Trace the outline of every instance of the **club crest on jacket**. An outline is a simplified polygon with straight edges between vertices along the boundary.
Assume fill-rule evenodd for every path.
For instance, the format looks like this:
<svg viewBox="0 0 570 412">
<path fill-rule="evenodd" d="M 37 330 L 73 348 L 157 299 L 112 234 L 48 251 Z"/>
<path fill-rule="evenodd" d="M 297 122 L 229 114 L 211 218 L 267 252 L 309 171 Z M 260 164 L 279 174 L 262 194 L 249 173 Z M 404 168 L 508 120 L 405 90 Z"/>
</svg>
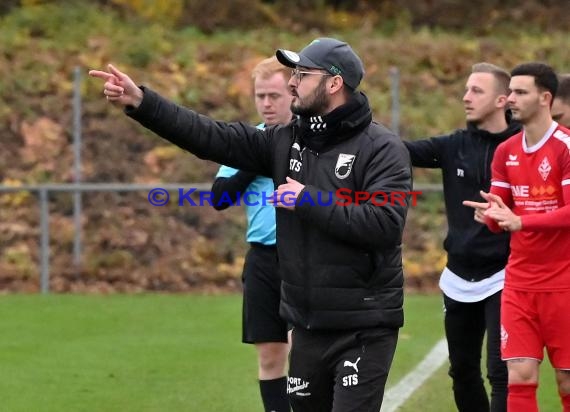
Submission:
<svg viewBox="0 0 570 412">
<path fill-rule="evenodd" d="M 335 167 L 335 173 L 336 177 L 340 179 L 344 179 L 350 175 L 355 158 L 355 155 L 340 153 Z"/>
</svg>

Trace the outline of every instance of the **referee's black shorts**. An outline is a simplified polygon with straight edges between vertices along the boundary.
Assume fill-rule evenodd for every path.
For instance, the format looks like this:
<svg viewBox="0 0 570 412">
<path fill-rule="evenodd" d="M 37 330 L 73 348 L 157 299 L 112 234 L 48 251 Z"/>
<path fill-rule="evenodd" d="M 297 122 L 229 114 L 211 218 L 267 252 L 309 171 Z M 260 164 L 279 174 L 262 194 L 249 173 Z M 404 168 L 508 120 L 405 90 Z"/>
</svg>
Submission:
<svg viewBox="0 0 570 412">
<path fill-rule="evenodd" d="M 287 324 L 279 315 L 279 311 L 281 280 L 278 271 L 278 263 L 276 247 L 264 245 L 259 243 L 250 243 L 251 246 L 245 258 L 242 278 L 244 295 L 243 300 L 242 342 L 247 343 L 288 342 L 287 329 Z"/>
</svg>

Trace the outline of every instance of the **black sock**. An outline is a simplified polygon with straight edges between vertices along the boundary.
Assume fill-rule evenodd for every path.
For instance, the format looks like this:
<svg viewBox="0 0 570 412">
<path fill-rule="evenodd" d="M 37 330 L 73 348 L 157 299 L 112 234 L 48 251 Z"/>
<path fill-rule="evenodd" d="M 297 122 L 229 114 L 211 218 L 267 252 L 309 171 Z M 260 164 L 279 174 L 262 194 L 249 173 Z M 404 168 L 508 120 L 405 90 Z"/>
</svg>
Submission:
<svg viewBox="0 0 570 412">
<path fill-rule="evenodd" d="M 286 376 L 280 378 L 269 380 L 259 380 L 260 391 L 265 410 L 267 412 L 290 412 L 290 407 L 286 388 L 287 384 Z"/>
</svg>

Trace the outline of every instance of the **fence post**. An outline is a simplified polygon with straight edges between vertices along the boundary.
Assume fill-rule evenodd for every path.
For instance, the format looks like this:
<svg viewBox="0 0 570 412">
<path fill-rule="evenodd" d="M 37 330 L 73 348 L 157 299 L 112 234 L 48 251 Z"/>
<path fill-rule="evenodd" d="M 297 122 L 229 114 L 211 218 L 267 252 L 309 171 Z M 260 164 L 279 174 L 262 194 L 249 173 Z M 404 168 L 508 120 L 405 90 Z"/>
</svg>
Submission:
<svg viewBox="0 0 570 412">
<path fill-rule="evenodd" d="M 399 71 L 397 67 L 391 67 L 389 71 L 390 75 L 391 83 L 391 103 L 392 109 L 391 130 L 397 135 L 399 135 L 400 113 L 399 90 Z"/>
<path fill-rule="evenodd" d="M 50 248 L 49 243 L 50 239 L 49 232 L 49 194 L 48 189 L 44 187 L 40 187 L 39 191 L 40 199 L 40 282 L 41 292 L 45 294 L 49 293 L 49 266 Z"/>
<path fill-rule="evenodd" d="M 73 116 L 74 156 L 74 171 L 73 175 L 75 184 L 80 184 L 82 178 L 81 173 L 82 169 L 81 158 L 81 147 L 82 143 L 81 134 L 81 70 L 79 66 L 75 66 L 74 74 Z M 82 243 L 82 227 L 81 223 L 82 207 L 82 196 L 81 191 L 77 190 L 73 192 L 74 208 L 74 221 L 75 231 L 73 253 L 73 261 L 76 277 L 80 277 L 81 265 Z"/>
</svg>

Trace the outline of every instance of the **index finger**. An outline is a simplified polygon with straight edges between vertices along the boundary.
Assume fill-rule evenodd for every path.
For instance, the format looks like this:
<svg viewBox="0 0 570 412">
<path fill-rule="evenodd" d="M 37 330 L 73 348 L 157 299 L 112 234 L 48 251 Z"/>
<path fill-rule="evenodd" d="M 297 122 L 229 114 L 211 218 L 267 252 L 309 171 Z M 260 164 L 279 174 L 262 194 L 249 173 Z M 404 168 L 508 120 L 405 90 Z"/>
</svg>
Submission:
<svg viewBox="0 0 570 412">
<path fill-rule="evenodd" d="M 110 73 L 104 71 L 98 70 L 91 70 L 88 72 L 89 76 L 100 78 L 107 81 L 107 80 L 116 79 L 116 76 Z"/>
<path fill-rule="evenodd" d="M 487 193 L 487 200 L 494 202 L 500 207 L 502 208 L 506 206 L 505 205 L 501 197 L 495 194 L 491 193 Z"/>
<path fill-rule="evenodd" d="M 465 206 L 467 206 L 476 209 L 487 209 L 488 207 L 488 203 L 486 203 L 471 201 L 466 200 L 461 203 Z"/>
</svg>

